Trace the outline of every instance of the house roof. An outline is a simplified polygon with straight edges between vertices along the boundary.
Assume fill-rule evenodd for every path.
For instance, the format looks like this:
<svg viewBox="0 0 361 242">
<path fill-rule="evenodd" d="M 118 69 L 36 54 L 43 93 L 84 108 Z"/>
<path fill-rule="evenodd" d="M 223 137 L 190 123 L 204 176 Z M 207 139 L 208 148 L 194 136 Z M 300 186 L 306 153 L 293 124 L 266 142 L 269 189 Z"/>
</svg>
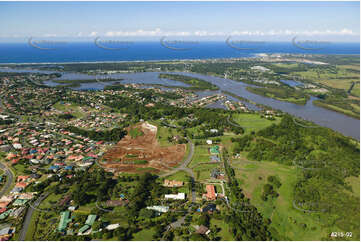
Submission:
<svg viewBox="0 0 361 242">
<path fill-rule="evenodd" d="M 203 225 L 199 226 L 199 227 L 196 232 L 196 233 L 203 234 L 207 234 L 205 233 L 209 230 L 208 227 L 207 227 Z"/>
<path fill-rule="evenodd" d="M 92 214 L 90 214 L 90 216 L 89 214 L 85 223 L 86 224 L 90 226 L 92 226 L 95 221 L 97 216 Z"/>
<path fill-rule="evenodd" d="M 89 229 L 91 227 L 87 224 L 86 224 L 79 229 L 79 233 L 83 233 Z"/>
<path fill-rule="evenodd" d="M 207 195 L 206 193 L 207 199 L 211 200 L 215 200 L 216 198 L 215 189 L 213 185 L 206 185 L 206 187 Z"/>
<path fill-rule="evenodd" d="M 67 225 L 70 221 L 71 219 L 69 218 L 70 214 L 70 212 L 69 211 L 65 211 L 60 213 L 61 217 L 58 227 L 58 230 L 61 231 L 65 230 L 67 226 Z"/>
<path fill-rule="evenodd" d="M 25 204 L 28 200 L 29 199 L 16 199 L 13 204 L 15 206 L 20 206 Z"/>
<path fill-rule="evenodd" d="M 1 236 L 5 235 L 10 234 L 11 229 L 10 225 L 9 227 L 4 228 L 0 230 L 0 236 Z"/>
</svg>

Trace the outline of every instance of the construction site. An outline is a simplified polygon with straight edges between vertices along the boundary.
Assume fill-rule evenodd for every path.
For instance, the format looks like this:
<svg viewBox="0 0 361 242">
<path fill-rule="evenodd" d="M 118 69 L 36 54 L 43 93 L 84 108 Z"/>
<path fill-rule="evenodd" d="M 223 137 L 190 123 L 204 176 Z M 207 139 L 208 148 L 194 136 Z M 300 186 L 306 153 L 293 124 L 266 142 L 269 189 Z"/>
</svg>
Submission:
<svg viewBox="0 0 361 242">
<path fill-rule="evenodd" d="M 140 173 L 149 170 L 153 172 L 158 173 L 165 170 L 169 170 L 181 163 L 186 152 L 186 144 L 177 144 L 165 147 L 161 147 L 157 139 L 157 126 L 152 125 L 147 122 L 143 122 L 127 128 L 127 132 L 128 134 L 113 147 L 106 152 L 99 163 L 105 170 L 117 173 L 123 172 Z"/>
</svg>

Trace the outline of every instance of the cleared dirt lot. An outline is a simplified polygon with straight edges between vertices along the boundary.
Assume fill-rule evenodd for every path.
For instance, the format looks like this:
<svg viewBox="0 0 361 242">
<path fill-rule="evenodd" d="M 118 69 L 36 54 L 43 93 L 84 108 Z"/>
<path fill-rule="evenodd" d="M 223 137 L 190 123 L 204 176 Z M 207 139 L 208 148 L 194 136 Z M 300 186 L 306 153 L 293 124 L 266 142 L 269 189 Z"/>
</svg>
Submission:
<svg viewBox="0 0 361 242">
<path fill-rule="evenodd" d="M 140 172 L 146 168 L 153 168 L 155 173 L 163 170 L 167 170 L 175 166 L 182 161 L 185 154 L 186 148 L 186 144 L 179 144 L 165 147 L 161 147 L 156 138 L 157 132 L 157 127 L 146 122 L 127 128 L 128 134 L 113 147 L 105 153 L 100 164 L 105 168 L 113 170 L 115 173 L 122 172 Z M 138 135 L 130 135 L 136 133 Z"/>
</svg>

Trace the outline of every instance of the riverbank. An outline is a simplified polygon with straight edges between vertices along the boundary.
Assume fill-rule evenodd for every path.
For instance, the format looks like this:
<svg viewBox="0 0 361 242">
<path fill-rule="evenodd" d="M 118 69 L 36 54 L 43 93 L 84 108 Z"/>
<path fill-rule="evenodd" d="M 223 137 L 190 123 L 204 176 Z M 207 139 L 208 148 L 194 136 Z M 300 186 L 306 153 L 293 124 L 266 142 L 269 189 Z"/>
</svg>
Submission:
<svg viewBox="0 0 361 242">
<path fill-rule="evenodd" d="M 348 116 L 353 118 L 360 119 L 360 115 L 357 115 L 351 111 L 347 110 L 331 105 L 325 103 L 320 100 L 314 100 L 313 103 L 316 106 L 328 109 L 336 112 L 341 113 Z"/>
<path fill-rule="evenodd" d="M 289 97 L 281 97 L 281 95 L 286 96 L 279 92 L 281 90 L 278 90 L 270 88 L 260 88 L 250 87 L 246 87 L 246 90 L 255 94 L 266 97 L 278 100 L 280 101 L 293 103 L 299 105 L 305 105 L 309 99 L 309 96 L 303 96 L 296 94 L 298 93 L 292 93 L 295 95 L 286 95 Z"/>
</svg>

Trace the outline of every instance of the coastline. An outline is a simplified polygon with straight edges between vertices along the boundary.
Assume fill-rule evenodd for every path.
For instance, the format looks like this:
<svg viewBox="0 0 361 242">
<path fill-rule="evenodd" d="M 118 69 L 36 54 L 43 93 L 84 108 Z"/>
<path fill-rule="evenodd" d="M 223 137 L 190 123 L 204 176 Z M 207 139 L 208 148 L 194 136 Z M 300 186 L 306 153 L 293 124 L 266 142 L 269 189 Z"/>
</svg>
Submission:
<svg viewBox="0 0 361 242">
<path fill-rule="evenodd" d="M 265 55 L 278 55 L 283 56 L 292 55 L 313 56 L 324 55 L 326 56 L 331 55 L 340 56 L 344 55 L 349 56 L 360 56 L 360 53 L 356 54 L 321 54 L 299 53 L 269 53 L 261 52 L 259 53 L 247 53 L 251 56 L 243 57 L 239 57 L 207 58 L 198 59 L 200 58 L 188 59 L 190 58 L 183 59 L 164 59 L 142 60 L 120 60 L 98 61 L 80 61 L 58 62 L 21 62 L 17 63 L 13 62 L 8 62 L 0 63 L 0 68 L 1 66 L 12 65 L 14 66 L 19 65 L 56 65 L 77 64 L 98 64 L 107 63 L 105 64 L 114 63 L 140 63 L 163 62 L 190 62 L 209 61 L 232 60 L 237 60 L 257 58 L 261 58 Z"/>
<path fill-rule="evenodd" d="M 235 57 L 216 58 L 194 59 L 164 59 L 158 60 L 160 59 L 148 60 L 127 60 L 121 61 L 117 60 L 107 61 L 83 61 L 75 62 L 77 61 L 67 62 L 32 62 L 26 63 L 28 62 L 16 63 L 0 63 L 0 66 L 5 65 L 52 65 L 57 64 L 55 65 L 66 64 L 91 64 L 112 63 L 141 63 L 162 62 L 179 62 L 186 61 L 190 62 L 205 61 L 209 61 L 230 60 L 237 60 L 244 59 L 257 58 L 261 57 L 257 55 L 261 54 L 263 53 L 256 53 L 254 54 L 250 54 L 254 56 L 245 57 L 241 57 L 233 58 Z M 290 54 L 292 53 L 287 53 Z"/>
</svg>

